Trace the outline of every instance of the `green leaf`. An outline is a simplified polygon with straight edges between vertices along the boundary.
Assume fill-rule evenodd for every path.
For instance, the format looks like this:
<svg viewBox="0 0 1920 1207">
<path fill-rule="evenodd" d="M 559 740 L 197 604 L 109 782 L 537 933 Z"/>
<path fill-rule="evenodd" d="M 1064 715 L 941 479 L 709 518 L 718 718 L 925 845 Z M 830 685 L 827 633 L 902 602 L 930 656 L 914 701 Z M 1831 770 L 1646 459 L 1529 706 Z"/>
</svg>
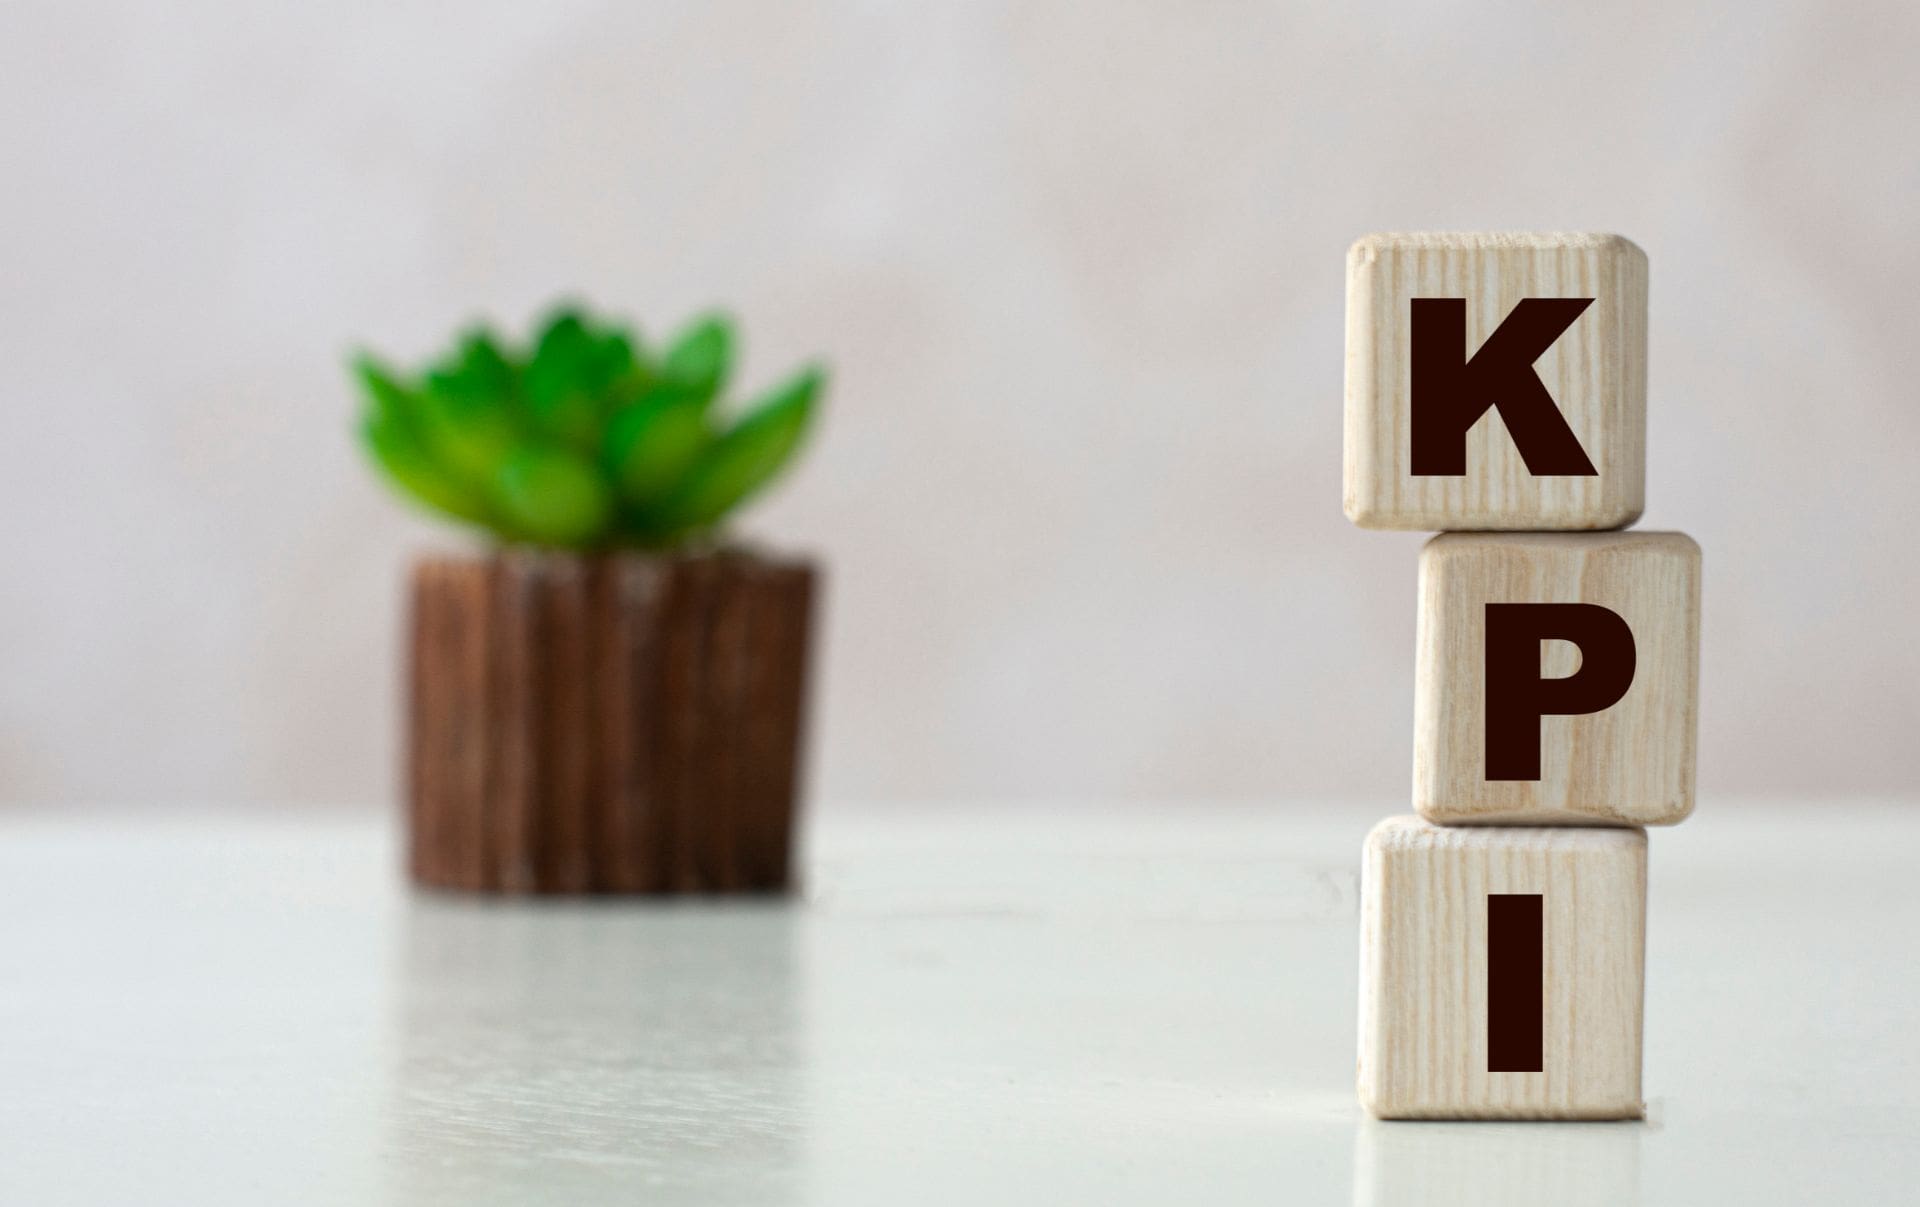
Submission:
<svg viewBox="0 0 1920 1207">
<path fill-rule="evenodd" d="M 410 428 L 417 424 L 420 404 L 418 394 L 402 385 L 397 374 L 370 353 L 362 351 L 354 357 L 352 370 L 372 408 L 378 414 Z"/>
<path fill-rule="evenodd" d="M 429 384 L 433 391 L 470 398 L 482 398 L 506 402 L 518 389 L 518 371 L 501 350 L 491 332 L 480 326 L 466 333 L 452 356 L 428 373 Z"/>
<path fill-rule="evenodd" d="M 563 546 L 589 545 L 603 535 L 612 509 L 609 488 L 591 464 L 574 453 L 554 448 L 532 447 L 513 452 L 500 466 L 495 485 L 495 502 L 515 535 L 540 543 Z"/>
<path fill-rule="evenodd" d="M 473 487 L 490 482 L 521 439 L 515 423 L 504 407 L 496 403 L 431 392 L 425 398 L 421 428 L 435 459 Z"/>
<path fill-rule="evenodd" d="M 354 358 L 353 371 L 367 400 L 360 429 L 364 445 L 389 478 L 404 493 L 428 507 L 466 521 L 484 523 L 487 513 L 482 499 L 436 462 L 422 435 L 424 401 L 419 392 L 402 384 L 399 376 L 370 353 L 362 352 Z"/>
<path fill-rule="evenodd" d="M 731 322 L 724 315 L 711 314 L 695 322 L 672 343 L 663 360 L 660 373 L 661 381 L 676 387 L 686 398 L 704 404 L 711 403 L 721 390 L 731 366 L 735 342 Z"/>
<path fill-rule="evenodd" d="M 744 419 L 708 447 L 689 472 L 686 483 L 661 506 L 655 521 L 668 533 L 709 527 L 773 479 L 794 453 L 804 435 L 824 381 L 824 370 L 812 365 L 766 395 Z"/>
<path fill-rule="evenodd" d="M 364 444 L 391 481 L 419 503 L 464 521 L 485 524 L 489 518 L 484 502 L 444 473 L 430 458 L 409 429 L 394 416 L 373 408 L 362 421 L 361 433 Z"/>
<path fill-rule="evenodd" d="M 644 374 L 642 359 L 631 334 L 615 330 L 603 337 L 598 345 L 595 379 L 602 390 L 607 389 L 620 380 Z"/>
<path fill-rule="evenodd" d="M 420 431 L 435 460 L 460 477 L 472 489 L 483 492 L 493 483 L 505 458 L 522 442 L 523 434 L 515 408 L 520 376 L 486 331 L 480 330 L 467 335 L 454 355 L 427 374 L 420 412 Z"/>
<path fill-rule="evenodd" d="M 680 484 L 711 440 L 705 405 L 680 398 L 671 391 L 658 391 L 616 413 L 608 429 L 607 459 L 626 503 L 633 508 L 648 509 Z"/>
<path fill-rule="evenodd" d="M 581 451 L 592 451 L 599 435 L 600 343 L 576 311 L 560 311 L 546 326 L 523 376 L 523 388 L 528 410 L 535 424 L 548 435 Z"/>
<path fill-rule="evenodd" d="M 597 341 L 580 312 L 568 309 L 556 312 L 548 321 L 537 340 L 526 370 L 524 384 L 530 398 L 542 397 L 554 391 L 584 383 L 588 363 L 597 349 Z"/>
</svg>

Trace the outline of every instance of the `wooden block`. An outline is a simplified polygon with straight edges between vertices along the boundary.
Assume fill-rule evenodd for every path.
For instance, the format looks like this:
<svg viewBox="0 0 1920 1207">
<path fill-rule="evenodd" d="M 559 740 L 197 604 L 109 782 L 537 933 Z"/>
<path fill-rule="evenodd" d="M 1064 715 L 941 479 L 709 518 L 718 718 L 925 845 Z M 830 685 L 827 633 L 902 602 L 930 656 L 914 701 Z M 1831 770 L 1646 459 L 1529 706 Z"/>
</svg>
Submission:
<svg viewBox="0 0 1920 1207">
<path fill-rule="evenodd" d="M 1442 534 L 1428 542 L 1421 556 L 1416 670 L 1414 804 L 1423 817 L 1437 823 L 1667 825 L 1686 819 L 1694 807 L 1701 553 L 1695 542 L 1679 532 Z"/>
<path fill-rule="evenodd" d="M 1408 815 L 1384 820 L 1367 837 L 1363 874 L 1358 1094 L 1367 1110 L 1381 1118 L 1619 1119 L 1640 1117 L 1646 865 L 1646 837 L 1643 829 L 1438 827 Z"/>
<path fill-rule="evenodd" d="M 1647 265 L 1644 252 L 1622 236 L 1603 234 L 1427 234 L 1370 234 L 1349 251 L 1347 285 L 1344 504 L 1348 518 L 1365 528 L 1455 530 L 1594 530 L 1628 526 L 1644 506 Z M 1585 307 L 1558 299 L 1592 299 Z"/>
</svg>

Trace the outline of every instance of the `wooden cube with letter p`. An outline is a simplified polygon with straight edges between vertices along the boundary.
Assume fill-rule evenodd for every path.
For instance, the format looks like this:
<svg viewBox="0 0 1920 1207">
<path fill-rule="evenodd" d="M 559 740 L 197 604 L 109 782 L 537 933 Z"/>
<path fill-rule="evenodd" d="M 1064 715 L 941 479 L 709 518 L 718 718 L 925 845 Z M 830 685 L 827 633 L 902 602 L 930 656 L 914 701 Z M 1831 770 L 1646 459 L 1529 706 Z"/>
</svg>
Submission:
<svg viewBox="0 0 1920 1207">
<path fill-rule="evenodd" d="M 1352 245 L 1347 270 L 1344 507 L 1348 517 L 1363 528 L 1446 530 L 1601 530 L 1630 525 L 1643 510 L 1645 465 L 1647 264 L 1645 253 L 1624 237 L 1602 234 L 1373 234 Z"/>
<path fill-rule="evenodd" d="M 1363 868 L 1358 1091 L 1364 1107 L 1380 1118 L 1618 1119 L 1642 1115 L 1641 1072 L 1647 837 L 1639 828 L 1439 827 L 1410 816 L 1380 822 L 1367 838 Z"/>
<path fill-rule="evenodd" d="M 1682 821 L 1694 806 L 1701 554 L 1691 538 L 1672 532 L 1446 533 L 1429 540 L 1421 555 L 1416 665 L 1414 807 L 1435 823 L 1665 825 Z"/>
</svg>

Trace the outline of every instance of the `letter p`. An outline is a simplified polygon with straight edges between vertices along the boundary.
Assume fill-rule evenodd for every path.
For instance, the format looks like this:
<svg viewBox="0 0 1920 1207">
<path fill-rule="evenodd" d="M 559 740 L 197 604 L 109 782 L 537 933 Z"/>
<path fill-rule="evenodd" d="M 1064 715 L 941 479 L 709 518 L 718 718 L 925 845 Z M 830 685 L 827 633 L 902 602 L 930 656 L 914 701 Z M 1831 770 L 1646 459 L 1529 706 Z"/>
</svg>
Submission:
<svg viewBox="0 0 1920 1207">
<path fill-rule="evenodd" d="M 1538 780 L 1541 775 L 1541 717 L 1548 715 L 1579 715 L 1602 711 L 1620 700 L 1633 682 L 1637 651 L 1631 630 L 1621 616 L 1604 606 L 1581 603 L 1489 603 L 1485 605 L 1485 776 L 1488 781 Z M 1541 677 L 1541 642 L 1551 639 L 1567 640 L 1579 648 L 1582 662 L 1574 674 L 1560 678 Z"/>
</svg>

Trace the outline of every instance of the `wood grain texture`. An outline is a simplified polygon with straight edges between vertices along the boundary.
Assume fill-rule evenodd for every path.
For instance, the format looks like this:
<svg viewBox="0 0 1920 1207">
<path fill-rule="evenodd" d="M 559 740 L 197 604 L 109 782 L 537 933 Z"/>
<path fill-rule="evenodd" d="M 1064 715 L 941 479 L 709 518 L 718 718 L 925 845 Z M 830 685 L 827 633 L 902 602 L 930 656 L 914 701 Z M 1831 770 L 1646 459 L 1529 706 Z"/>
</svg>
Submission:
<svg viewBox="0 0 1920 1207">
<path fill-rule="evenodd" d="M 783 889 L 789 884 L 815 571 L 805 562 L 782 562 L 733 551 L 682 557 L 582 556 L 515 549 L 485 558 L 426 559 L 414 567 L 407 782 L 411 875 L 423 885 L 509 893 L 699 892 Z"/>
<path fill-rule="evenodd" d="M 1365 1109 L 1381 1118 L 1615 1119 L 1640 1117 L 1647 837 L 1640 829 L 1439 827 L 1407 815 L 1383 820 L 1367 837 L 1363 869 L 1358 1091 Z M 1541 894 L 1544 922 L 1543 1065 L 1539 1072 L 1489 1072 L 1487 1046 L 1487 896 L 1500 893 Z"/>
<path fill-rule="evenodd" d="M 1630 525 L 1644 508 L 1647 264 L 1643 251 L 1622 236 L 1603 234 L 1428 234 L 1367 235 L 1349 249 L 1347 274 L 1344 506 L 1350 520 L 1366 528 L 1448 530 L 1595 530 Z M 1466 298 L 1468 352 L 1478 348 L 1522 298 L 1592 297 L 1594 301 L 1533 366 L 1598 472 L 1596 476 L 1532 476 L 1496 412 L 1484 414 L 1467 435 L 1467 474 L 1459 476 L 1412 476 L 1410 440 L 1410 301 L 1418 297 Z"/>
<path fill-rule="evenodd" d="M 1671 532 L 1442 534 L 1427 543 L 1420 558 L 1413 791 L 1416 810 L 1438 823 L 1668 825 L 1684 820 L 1694 808 L 1698 682 L 1701 552 L 1688 536 Z M 1635 667 L 1632 683 L 1618 702 L 1599 712 L 1540 720 L 1540 779 L 1489 781 L 1486 774 L 1485 617 L 1487 603 L 1574 602 L 1600 604 L 1621 616 L 1634 635 Z M 1542 675 L 1562 678 L 1576 671 L 1580 655 L 1568 641 L 1542 642 Z"/>
</svg>

